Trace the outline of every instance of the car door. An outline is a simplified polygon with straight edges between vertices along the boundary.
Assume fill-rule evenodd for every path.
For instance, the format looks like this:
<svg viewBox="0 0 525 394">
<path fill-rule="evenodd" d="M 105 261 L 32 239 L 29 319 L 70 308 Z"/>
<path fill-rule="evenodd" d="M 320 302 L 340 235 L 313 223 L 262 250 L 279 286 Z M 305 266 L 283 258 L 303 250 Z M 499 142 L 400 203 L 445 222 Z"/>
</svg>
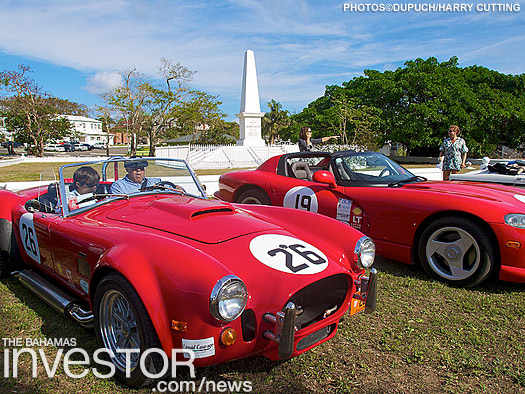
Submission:
<svg viewBox="0 0 525 394">
<path fill-rule="evenodd" d="M 326 155 L 321 155 L 317 156 L 310 154 L 308 156 L 291 158 L 287 164 L 289 176 L 274 176 L 270 182 L 273 194 L 277 204 L 286 207 L 309 211 L 328 216 L 349 224 L 356 229 L 364 231 L 362 209 L 356 204 L 345 196 L 343 187 L 338 185 L 328 185 L 327 183 L 317 182 L 310 180 L 317 171 L 326 171 L 330 170 L 329 159 Z M 300 168 L 305 168 L 307 171 L 302 170 L 296 174 L 293 168 L 297 162 L 302 162 Z M 306 179 L 299 179 L 295 176 L 306 177 Z"/>
<path fill-rule="evenodd" d="M 18 226 L 20 241 L 24 254 L 29 257 L 28 263 L 35 266 L 39 269 L 51 274 L 54 272 L 54 264 L 49 231 L 50 225 L 58 216 L 57 214 L 38 212 L 28 212 L 24 207 L 20 207 Z"/>
</svg>

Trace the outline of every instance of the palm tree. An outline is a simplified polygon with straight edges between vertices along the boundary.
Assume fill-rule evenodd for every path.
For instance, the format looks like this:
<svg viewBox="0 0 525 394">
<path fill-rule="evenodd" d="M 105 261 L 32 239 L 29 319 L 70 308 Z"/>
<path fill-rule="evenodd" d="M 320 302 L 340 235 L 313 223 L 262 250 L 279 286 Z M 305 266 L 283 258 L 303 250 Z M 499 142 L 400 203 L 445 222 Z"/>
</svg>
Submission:
<svg viewBox="0 0 525 394">
<path fill-rule="evenodd" d="M 263 134 L 268 140 L 270 144 L 273 144 L 281 129 L 286 126 L 290 124 L 289 112 L 282 109 L 282 104 L 272 99 L 267 105 L 270 111 L 265 114 L 263 118 Z"/>
</svg>

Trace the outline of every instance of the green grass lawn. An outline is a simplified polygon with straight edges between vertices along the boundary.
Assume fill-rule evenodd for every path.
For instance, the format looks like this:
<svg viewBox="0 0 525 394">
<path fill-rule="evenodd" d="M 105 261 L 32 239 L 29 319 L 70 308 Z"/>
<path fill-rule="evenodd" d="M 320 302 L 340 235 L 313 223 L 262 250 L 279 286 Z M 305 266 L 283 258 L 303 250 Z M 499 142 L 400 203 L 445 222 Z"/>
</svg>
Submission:
<svg viewBox="0 0 525 394">
<path fill-rule="evenodd" d="M 419 267 L 378 259 L 376 266 L 380 272 L 378 309 L 371 315 L 347 316 L 332 340 L 294 359 L 277 363 L 258 357 L 206 368 L 197 369 L 197 382 L 204 377 L 208 380 L 251 381 L 255 393 L 430 393 L 525 393 L 525 346 L 524 341 L 525 319 L 524 286 L 495 281 L 474 289 L 463 289 L 447 286 L 428 278 Z M 0 338 L 76 338 L 77 345 L 92 353 L 97 347 L 93 331 L 84 329 L 55 312 L 26 289 L 14 278 L 0 279 Z M 27 357 L 20 370 L 18 379 L 0 377 L 0 393 L 152 393 L 151 389 L 131 390 L 110 379 L 98 379 L 90 372 L 85 378 L 69 379 L 61 368 L 54 379 L 46 378 L 40 361 L 39 378 L 31 378 L 29 361 Z M 54 358 L 58 348 L 46 347 L 46 354 Z M 183 372 L 177 379 L 193 380 Z"/>
<path fill-rule="evenodd" d="M 52 163 L 23 163 L 2 167 L 0 173 L 0 183 L 5 182 L 39 181 L 41 178 L 41 174 L 45 173 L 46 180 L 50 179 L 49 176 L 51 169 L 55 174 L 58 180 L 58 169 L 63 165 L 72 163 L 70 162 L 54 162 Z M 197 175 L 218 175 L 236 170 L 237 169 L 227 169 L 197 170 L 195 171 Z"/>
</svg>

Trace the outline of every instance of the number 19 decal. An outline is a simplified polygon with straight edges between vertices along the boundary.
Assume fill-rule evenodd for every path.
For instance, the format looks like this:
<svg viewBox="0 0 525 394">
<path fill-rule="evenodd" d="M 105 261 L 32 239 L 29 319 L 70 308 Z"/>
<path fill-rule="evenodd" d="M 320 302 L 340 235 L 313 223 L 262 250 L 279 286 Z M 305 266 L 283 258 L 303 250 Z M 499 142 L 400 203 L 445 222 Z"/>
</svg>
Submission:
<svg viewBox="0 0 525 394">
<path fill-rule="evenodd" d="M 254 238 L 250 243 L 250 250 L 254 257 L 262 263 L 273 269 L 287 273 L 304 275 L 320 273 L 328 267 L 328 259 L 320 250 L 309 244 L 296 238 L 283 235 L 273 234 L 266 234 Z"/>
<path fill-rule="evenodd" d="M 19 226 L 21 241 L 27 254 L 34 260 L 40 264 L 40 257 L 37 237 L 33 221 L 33 213 L 26 213 L 21 216 Z"/>
<path fill-rule="evenodd" d="M 314 191 L 307 187 L 302 186 L 298 186 L 289 190 L 286 194 L 283 201 L 283 206 L 318 213 L 318 203 L 317 198 Z"/>
</svg>

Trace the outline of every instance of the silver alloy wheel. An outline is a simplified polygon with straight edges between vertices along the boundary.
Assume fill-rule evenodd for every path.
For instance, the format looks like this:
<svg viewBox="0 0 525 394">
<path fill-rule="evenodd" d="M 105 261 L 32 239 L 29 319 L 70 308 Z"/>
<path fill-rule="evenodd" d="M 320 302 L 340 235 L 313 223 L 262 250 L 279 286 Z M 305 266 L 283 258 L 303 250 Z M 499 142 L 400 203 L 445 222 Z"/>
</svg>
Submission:
<svg viewBox="0 0 525 394">
<path fill-rule="evenodd" d="M 100 318 L 100 331 L 105 347 L 113 352 L 112 362 L 122 371 L 126 371 L 126 359 L 127 355 L 122 350 L 136 349 L 138 351 L 130 353 L 130 370 L 133 371 L 138 365 L 140 353 L 140 339 L 136 317 L 127 299 L 118 290 L 110 290 L 105 293 L 101 301 L 99 310 Z"/>
<path fill-rule="evenodd" d="M 253 196 L 247 196 L 241 201 L 239 202 L 242 204 L 248 204 L 263 205 L 262 203 L 257 197 Z"/>
<path fill-rule="evenodd" d="M 481 255 L 479 245 L 469 232 L 457 227 L 444 227 L 435 231 L 429 238 L 426 244 L 426 255 L 428 263 L 434 272 L 445 279 L 456 281 L 466 279 L 478 270 L 480 263 Z"/>
</svg>

